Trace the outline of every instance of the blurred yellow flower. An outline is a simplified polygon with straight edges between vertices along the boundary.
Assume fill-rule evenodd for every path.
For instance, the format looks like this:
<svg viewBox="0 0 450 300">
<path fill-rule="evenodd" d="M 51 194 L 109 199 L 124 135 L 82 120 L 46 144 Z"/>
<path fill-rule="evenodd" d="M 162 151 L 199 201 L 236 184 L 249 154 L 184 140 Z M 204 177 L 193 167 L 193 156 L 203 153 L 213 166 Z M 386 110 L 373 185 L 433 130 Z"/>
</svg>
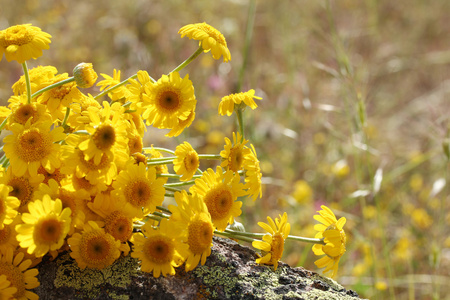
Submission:
<svg viewBox="0 0 450 300">
<path fill-rule="evenodd" d="M 216 29 L 210 25 L 204 22 L 204 23 L 189 24 L 181 28 L 178 33 L 181 34 L 181 39 L 185 36 L 189 37 L 189 39 L 200 40 L 199 45 L 201 45 L 205 52 L 211 51 L 212 56 L 216 59 L 219 59 L 223 55 L 223 61 L 227 62 L 231 60 L 231 55 L 229 50 L 224 36 Z"/>
<path fill-rule="evenodd" d="M 30 24 L 24 24 L 22 25 L 16 25 L 0 31 L 0 62 L 4 54 L 8 62 L 14 60 L 21 64 L 32 58 L 35 59 L 42 56 L 42 49 L 49 49 L 51 35 L 41 30 L 41 29 Z"/>
<path fill-rule="evenodd" d="M 287 213 L 285 212 L 282 217 L 280 214 L 279 218 L 275 218 L 275 223 L 272 218 L 268 217 L 267 218 L 268 223 L 258 222 L 258 225 L 269 233 L 263 236 L 262 241 L 253 241 L 252 246 L 257 249 L 260 249 L 262 253 L 262 257 L 256 259 L 256 263 L 261 264 L 265 264 L 274 265 L 274 269 L 276 270 L 278 266 L 278 262 L 281 258 L 284 250 L 284 244 L 285 240 L 288 236 L 290 231 L 290 225 L 287 221 Z"/>
<path fill-rule="evenodd" d="M 313 217 L 322 224 L 316 224 L 314 227 L 318 232 L 315 237 L 323 240 L 325 244 L 314 244 L 312 249 L 315 255 L 326 255 L 315 262 L 316 266 L 320 268 L 326 267 L 323 273 L 332 272 L 331 277 L 335 277 L 337 273 L 339 260 L 346 251 L 346 235 L 343 227 L 346 222 L 346 218 L 342 217 L 338 221 L 333 213 L 327 206 L 321 205 L 322 210 L 317 212 L 320 214 Z"/>
<path fill-rule="evenodd" d="M 299 180 L 294 183 L 294 190 L 291 195 L 295 199 L 297 203 L 305 204 L 310 202 L 313 198 L 313 191 L 310 186 L 306 181 L 302 180 Z"/>
<path fill-rule="evenodd" d="M 421 229 L 426 229 L 430 227 L 433 223 L 433 219 L 427 212 L 427 211 L 421 208 L 417 208 L 412 211 L 411 216 L 411 217 L 413 224 Z"/>
<path fill-rule="evenodd" d="M 331 168 L 331 171 L 336 177 L 341 178 L 342 178 L 348 175 L 350 171 L 350 168 L 346 160 L 342 159 L 344 160 L 340 160 L 333 164 Z"/>
<path fill-rule="evenodd" d="M 261 100 L 263 98 L 255 96 L 255 90 L 251 89 L 250 91 L 237 93 L 224 96 L 219 104 L 219 108 L 218 110 L 220 115 L 224 115 L 231 116 L 234 110 L 235 105 L 239 105 L 243 102 L 246 105 L 253 109 L 257 109 L 257 105 L 254 100 L 255 99 Z"/>
</svg>

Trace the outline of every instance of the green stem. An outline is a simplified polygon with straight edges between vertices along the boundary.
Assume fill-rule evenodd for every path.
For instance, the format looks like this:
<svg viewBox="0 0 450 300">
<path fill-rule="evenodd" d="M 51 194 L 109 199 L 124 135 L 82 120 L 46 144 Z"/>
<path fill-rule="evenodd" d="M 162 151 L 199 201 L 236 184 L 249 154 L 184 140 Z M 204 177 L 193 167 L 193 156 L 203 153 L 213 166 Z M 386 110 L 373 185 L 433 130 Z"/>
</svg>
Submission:
<svg viewBox="0 0 450 300">
<path fill-rule="evenodd" d="M 243 241 L 245 241 L 251 243 L 256 240 L 248 237 L 243 236 L 239 236 L 232 234 L 228 232 L 222 232 L 215 230 L 213 234 L 220 235 L 230 238 L 237 239 Z"/>
<path fill-rule="evenodd" d="M 175 187 L 191 185 L 195 183 L 195 180 L 190 180 L 188 181 L 183 182 L 169 183 L 165 184 L 164 187 Z"/>
<path fill-rule="evenodd" d="M 219 155 L 213 154 L 200 154 L 198 155 L 199 159 L 208 159 L 212 160 L 216 159 L 220 159 L 223 158 Z"/>
<path fill-rule="evenodd" d="M 160 152 L 164 152 L 172 154 L 175 154 L 175 151 L 169 149 L 158 147 L 145 147 L 141 149 L 146 150 L 150 150 L 152 149 Z"/>
<path fill-rule="evenodd" d="M 260 233 L 242 232 L 227 229 L 224 231 L 234 237 L 237 236 L 241 236 L 254 238 L 261 239 L 265 234 Z M 297 236 L 290 235 L 285 239 L 288 240 L 292 240 L 317 244 L 320 244 L 325 245 L 325 243 L 323 239 L 313 238 L 309 238 Z"/>
<path fill-rule="evenodd" d="M 130 79 L 134 79 L 137 78 L 137 74 L 135 74 L 133 75 L 119 83 L 105 90 L 99 94 L 94 97 L 94 99 L 98 100 L 100 98 L 112 91 L 126 84 L 127 84 Z"/>
<path fill-rule="evenodd" d="M 38 96 L 47 91 L 62 85 L 75 81 L 75 78 L 73 77 L 71 77 L 66 79 L 55 83 L 40 90 L 36 92 L 32 95 L 31 96 L 32 99 Z"/>
<path fill-rule="evenodd" d="M 7 121 L 9 117 L 9 116 L 6 118 L 5 119 L 0 125 L 0 132 L 1 132 L 7 123 Z"/>
<path fill-rule="evenodd" d="M 243 110 L 242 108 L 238 108 L 237 110 L 236 108 L 236 113 L 238 121 L 239 127 L 239 131 L 241 135 L 241 142 L 243 142 L 244 138 L 244 125 L 243 114 Z"/>
<path fill-rule="evenodd" d="M 180 64 L 180 65 L 170 72 L 170 73 L 174 72 L 178 72 L 179 71 L 185 67 L 201 54 L 204 51 L 202 47 L 200 45 L 199 47 L 190 57 Z"/>
<path fill-rule="evenodd" d="M 168 208 L 161 206 L 156 206 L 156 208 L 168 214 L 172 214 L 172 213 Z"/>
<path fill-rule="evenodd" d="M 251 0 L 250 3 L 248 11 L 247 20 L 246 32 L 245 37 L 243 55 L 243 62 L 239 73 L 239 77 L 237 85 L 237 92 L 240 92 L 243 84 L 244 78 L 244 73 L 246 69 L 249 54 L 250 42 L 251 44 L 254 23 L 256 8 L 256 0 Z"/>
<path fill-rule="evenodd" d="M 66 111 L 65 116 L 61 125 L 64 129 L 65 129 L 65 128 L 68 118 L 70 114 L 70 108 L 69 105 L 66 109 Z"/>
<path fill-rule="evenodd" d="M 22 67 L 24 72 L 24 76 L 26 85 L 27 95 L 27 103 L 30 104 L 31 102 L 31 83 L 30 81 L 28 69 L 26 61 L 22 63 Z"/>
<path fill-rule="evenodd" d="M 311 243 L 316 244 L 320 244 L 325 245 L 325 243 L 323 239 L 313 238 L 308 238 L 296 236 L 289 235 L 286 239 L 298 241 Z"/>
</svg>

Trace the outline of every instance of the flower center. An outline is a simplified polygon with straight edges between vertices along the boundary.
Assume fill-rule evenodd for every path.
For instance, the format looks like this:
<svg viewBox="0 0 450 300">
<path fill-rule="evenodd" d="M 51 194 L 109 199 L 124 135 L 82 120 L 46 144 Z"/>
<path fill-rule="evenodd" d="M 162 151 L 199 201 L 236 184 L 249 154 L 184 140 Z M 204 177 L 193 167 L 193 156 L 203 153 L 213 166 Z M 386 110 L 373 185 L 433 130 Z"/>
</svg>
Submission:
<svg viewBox="0 0 450 300">
<path fill-rule="evenodd" d="M 78 151 L 79 160 L 83 166 L 89 170 L 90 171 L 94 171 L 101 170 L 107 167 L 109 167 L 110 163 L 109 157 L 105 154 L 102 154 L 102 156 L 99 164 L 97 166 L 94 162 L 94 158 L 93 158 L 89 160 L 85 160 L 85 157 L 82 151 L 78 150 L 75 151 Z"/>
<path fill-rule="evenodd" d="M 158 235 L 154 236 L 148 238 L 143 247 L 143 251 L 148 259 L 157 264 L 162 264 L 167 263 L 171 261 L 174 254 L 174 249 L 173 242 L 167 237 Z"/>
<path fill-rule="evenodd" d="M 93 136 L 93 139 L 94 143 L 98 149 L 103 150 L 107 150 L 111 148 L 114 144 L 116 139 L 116 135 L 115 130 L 113 126 L 108 124 L 105 124 L 98 127 Z"/>
<path fill-rule="evenodd" d="M 26 162 L 38 161 L 47 156 L 50 150 L 51 143 L 46 136 L 42 135 L 38 130 L 34 129 L 30 129 L 19 136 L 19 140 L 17 146 L 17 155 Z"/>
<path fill-rule="evenodd" d="M 184 161 L 184 163 L 185 167 L 188 172 L 192 172 L 196 170 L 199 166 L 199 161 L 197 153 L 195 151 L 191 151 L 185 156 Z"/>
<path fill-rule="evenodd" d="M 135 136 L 131 138 L 130 137 L 128 144 L 130 152 L 129 153 L 131 154 L 138 153 L 142 152 L 143 148 L 143 144 L 142 139 L 140 136 Z"/>
<path fill-rule="evenodd" d="M 110 244 L 106 238 L 100 234 L 96 232 L 91 232 L 84 234 L 80 243 L 80 255 L 83 259 L 83 260 L 89 264 L 94 264 L 92 265 L 100 264 L 109 258 L 111 248 Z"/>
<path fill-rule="evenodd" d="M 203 30 L 205 32 L 211 37 L 222 45 L 226 47 L 227 47 L 227 44 L 225 39 L 223 35 L 217 30 L 209 25 L 205 23 L 201 23 L 203 24 L 198 24 L 199 29 Z"/>
<path fill-rule="evenodd" d="M 272 238 L 272 250 L 271 248 L 272 256 L 272 262 L 276 262 L 280 260 L 282 256 L 284 249 L 284 239 L 281 235 L 280 233 L 275 233 Z"/>
<path fill-rule="evenodd" d="M 236 146 L 230 150 L 229 161 L 229 168 L 234 172 L 235 172 L 239 171 L 242 167 L 243 162 L 243 158 L 242 147 Z"/>
<path fill-rule="evenodd" d="M 71 210 L 71 214 L 72 218 L 75 214 L 76 216 L 77 209 L 77 205 L 75 200 L 74 197 L 75 194 L 72 194 L 71 192 L 64 189 L 60 188 L 58 198 L 61 200 L 63 208 L 69 207 Z"/>
<path fill-rule="evenodd" d="M 164 112 L 169 114 L 172 113 L 178 109 L 181 105 L 180 96 L 178 92 L 171 90 L 164 90 L 158 95 L 157 99 L 157 103 L 158 109 L 163 111 Z"/>
<path fill-rule="evenodd" d="M 39 234 L 39 238 L 43 240 L 46 243 L 50 244 L 58 242 L 58 241 L 61 237 L 63 230 L 63 222 L 59 221 L 56 219 L 47 219 L 40 222 L 38 223 L 36 232 Z"/>
<path fill-rule="evenodd" d="M 212 223 L 205 220 L 199 219 L 192 222 L 188 225 L 188 244 L 190 249 L 192 253 L 197 254 L 201 254 L 210 247 L 212 241 L 213 231 Z"/>
<path fill-rule="evenodd" d="M 51 98 L 59 99 L 61 100 L 65 98 L 71 91 L 74 86 L 75 88 L 75 84 L 73 83 L 68 83 L 70 84 L 65 84 L 61 86 L 51 89 L 50 92 Z"/>
<path fill-rule="evenodd" d="M 72 177 L 73 184 L 76 189 L 84 189 L 87 191 L 89 191 L 94 187 L 85 177 L 79 178 L 75 175 Z"/>
<path fill-rule="evenodd" d="M 128 218 L 119 211 L 115 211 L 107 216 L 105 220 L 105 231 L 110 234 L 116 239 L 122 242 L 126 242 L 131 236 L 133 228 L 132 223 L 130 218 Z"/>
<path fill-rule="evenodd" d="M 3 226 L 5 227 L 1 230 L 0 231 L 0 246 L 3 245 L 5 245 L 8 241 L 11 235 L 11 228 L 8 226 Z"/>
<path fill-rule="evenodd" d="M 204 201 L 210 213 L 213 220 L 219 220 L 228 217 L 229 212 L 233 204 L 233 196 L 228 186 L 222 183 L 212 188 L 208 191 L 204 197 Z"/>
<path fill-rule="evenodd" d="M 14 113 L 14 116 L 18 123 L 22 124 L 22 125 L 26 123 L 28 119 L 32 117 L 36 117 L 36 111 L 32 104 L 23 104 L 25 105 L 21 105 Z"/>
<path fill-rule="evenodd" d="M 54 179 L 56 182 L 60 183 L 60 181 L 65 177 L 62 173 L 61 175 L 60 169 L 55 169 L 53 173 L 49 173 L 43 166 L 40 166 L 38 169 L 38 174 L 43 174 L 45 177 L 43 181 L 43 183 L 48 184 L 48 182 L 50 179 Z"/>
<path fill-rule="evenodd" d="M 21 25 L 17 25 L 11 27 L 6 30 L 4 42 L 6 47 L 10 45 L 17 45 L 19 46 L 30 43 L 33 39 L 33 36 L 26 26 Z"/>
<path fill-rule="evenodd" d="M 128 185 L 127 186 L 125 192 L 126 197 L 127 201 L 133 205 L 134 206 L 139 207 L 146 206 L 151 196 L 151 189 L 148 183 L 143 181 L 136 180 Z"/>
<path fill-rule="evenodd" d="M 12 187 L 13 188 L 9 193 L 10 196 L 13 196 L 17 198 L 21 201 L 20 207 L 21 207 L 27 204 L 31 199 L 33 191 L 33 189 L 28 180 L 22 177 L 15 177 L 10 180 L 9 179 L 8 185 Z"/>
</svg>

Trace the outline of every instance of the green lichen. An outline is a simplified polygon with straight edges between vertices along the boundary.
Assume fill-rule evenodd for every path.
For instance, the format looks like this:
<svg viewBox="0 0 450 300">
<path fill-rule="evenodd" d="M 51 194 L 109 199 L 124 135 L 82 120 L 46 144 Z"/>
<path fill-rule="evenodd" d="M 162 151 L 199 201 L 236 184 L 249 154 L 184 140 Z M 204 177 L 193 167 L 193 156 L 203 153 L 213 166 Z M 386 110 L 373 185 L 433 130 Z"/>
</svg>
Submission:
<svg viewBox="0 0 450 300">
<path fill-rule="evenodd" d="M 311 276 L 311 278 L 314 282 L 314 280 L 318 280 L 325 283 L 327 285 L 332 289 L 336 290 L 337 291 L 344 289 L 344 287 L 332 279 L 318 274 L 315 274 Z"/>
<path fill-rule="evenodd" d="M 214 287 L 219 286 L 223 287 L 223 290 L 226 296 L 231 295 L 233 289 L 236 285 L 238 281 L 237 277 L 232 274 L 235 273 L 235 269 L 231 267 L 226 267 L 216 266 L 212 267 L 204 266 L 199 266 L 193 270 L 193 274 L 197 277 L 202 278 L 203 282 L 206 287 L 206 291 L 212 298 L 216 298 L 219 296 L 216 289 L 211 289 L 208 287 Z"/>
<path fill-rule="evenodd" d="M 63 287 L 70 287 L 81 292 L 80 297 L 97 298 L 101 290 L 105 288 L 105 284 L 110 284 L 111 286 L 124 288 L 131 283 L 131 277 L 136 275 L 138 271 L 138 261 L 129 256 L 120 258 L 112 265 L 104 269 L 100 270 L 91 269 L 87 268 L 83 270 L 79 268 L 75 260 L 72 259 L 68 253 L 58 258 L 57 265 L 59 266 L 56 272 L 56 277 L 54 281 L 54 285 L 56 288 Z M 116 295 L 112 292 L 108 294 L 114 299 L 129 299 L 125 296 Z"/>
</svg>

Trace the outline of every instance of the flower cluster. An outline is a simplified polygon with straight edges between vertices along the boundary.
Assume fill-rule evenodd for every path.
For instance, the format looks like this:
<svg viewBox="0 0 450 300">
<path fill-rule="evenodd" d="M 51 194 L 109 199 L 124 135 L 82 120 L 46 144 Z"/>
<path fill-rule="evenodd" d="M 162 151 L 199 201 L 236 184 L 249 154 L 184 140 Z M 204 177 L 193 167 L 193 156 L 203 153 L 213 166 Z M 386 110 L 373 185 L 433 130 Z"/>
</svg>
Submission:
<svg viewBox="0 0 450 300">
<path fill-rule="evenodd" d="M 6 130 L 10 133 L 4 138 L 3 155 L 0 159 L 0 289 L 3 298 L 35 299 L 36 295 L 29 290 L 39 285 L 36 269 L 32 269 L 46 254 L 55 258 L 61 251 L 68 251 L 80 268 L 104 269 L 114 263 L 119 257 L 129 255 L 138 259 L 144 272 L 152 272 L 155 277 L 175 274 L 175 268 L 184 264 L 186 271 L 193 270 L 199 263 L 203 265 L 210 254 L 213 234 L 229 234 L 227 227 L 241 215 L 242 199 L 249 198 L 255 200 L 261 196 L 261 173 L 255 149 L 245 138 L 242 126 L 230 138 L 225 138 L 223 150 L 218 154 L 199 154 L 186 140 L 174 150 L 155 147 L 144 147 L 143 138 L 147 125 L 167 131 L 167 137 L 179 136 L 194 121 L 197 101 L 193 84 L 188 75 L 182 77 L 178 72 L 201 53 L 210 51 L 216 60 L 223 56 L 224 63 L 232 59 L 225 40 L 221 33 L 207 23 L 188 25 L 180 29 L 180 34 L 200 41 L 199 50 L 173 71 L 155 80 L 144 69 L 129 78 L 121 80 L 121 71 L 114 70 L 112 76 L 101 74 L 104 79 L 97 83 L 101 92 L 95 96 L 83 93 L 82 88 L 91 87 L 98 79 L 91 63 L 83 63 L 75 67 L 73 76 L 60 72 L 54 66 L 41 66 L 28 70 L 26 60 L 38 58 L 50 42 L 50 35 L 31 25 L 19 25 L 0 31 L 0 60 L 4 53 L 8 61 L 15 60 L 22 65 L 25 73 L 12 87 L 14 95 L 10 97 L 8 106 L 2 109 L 0 130 Z M 288 238 L 290 228 L 286 213 L 275 221 L 268 217 L 269 224 L 258 223 L 271 234 L 252 244 L 266 254 L 257 263 L 275 265 L 275 270 L 283 252 L 284 239 Z M 225 96 L 219 106 L 219 114 L 230 115 L 234 112 L 241 118 L 245 106 L 256 109 L 254 90 L 247 92 Z M 342 230 L 343 222 L 338 222 L 333 230 L 327 228 L 323 234 L 324 242 L 323 252 L 334 257 L 338 257 L 335 230 Z M 201 159 L 215 159 L 219 162 L 215 169 L 200 170 Z M 163 206 L 166 198 L 174 198 L 176 205 Z"/>
</svg>

